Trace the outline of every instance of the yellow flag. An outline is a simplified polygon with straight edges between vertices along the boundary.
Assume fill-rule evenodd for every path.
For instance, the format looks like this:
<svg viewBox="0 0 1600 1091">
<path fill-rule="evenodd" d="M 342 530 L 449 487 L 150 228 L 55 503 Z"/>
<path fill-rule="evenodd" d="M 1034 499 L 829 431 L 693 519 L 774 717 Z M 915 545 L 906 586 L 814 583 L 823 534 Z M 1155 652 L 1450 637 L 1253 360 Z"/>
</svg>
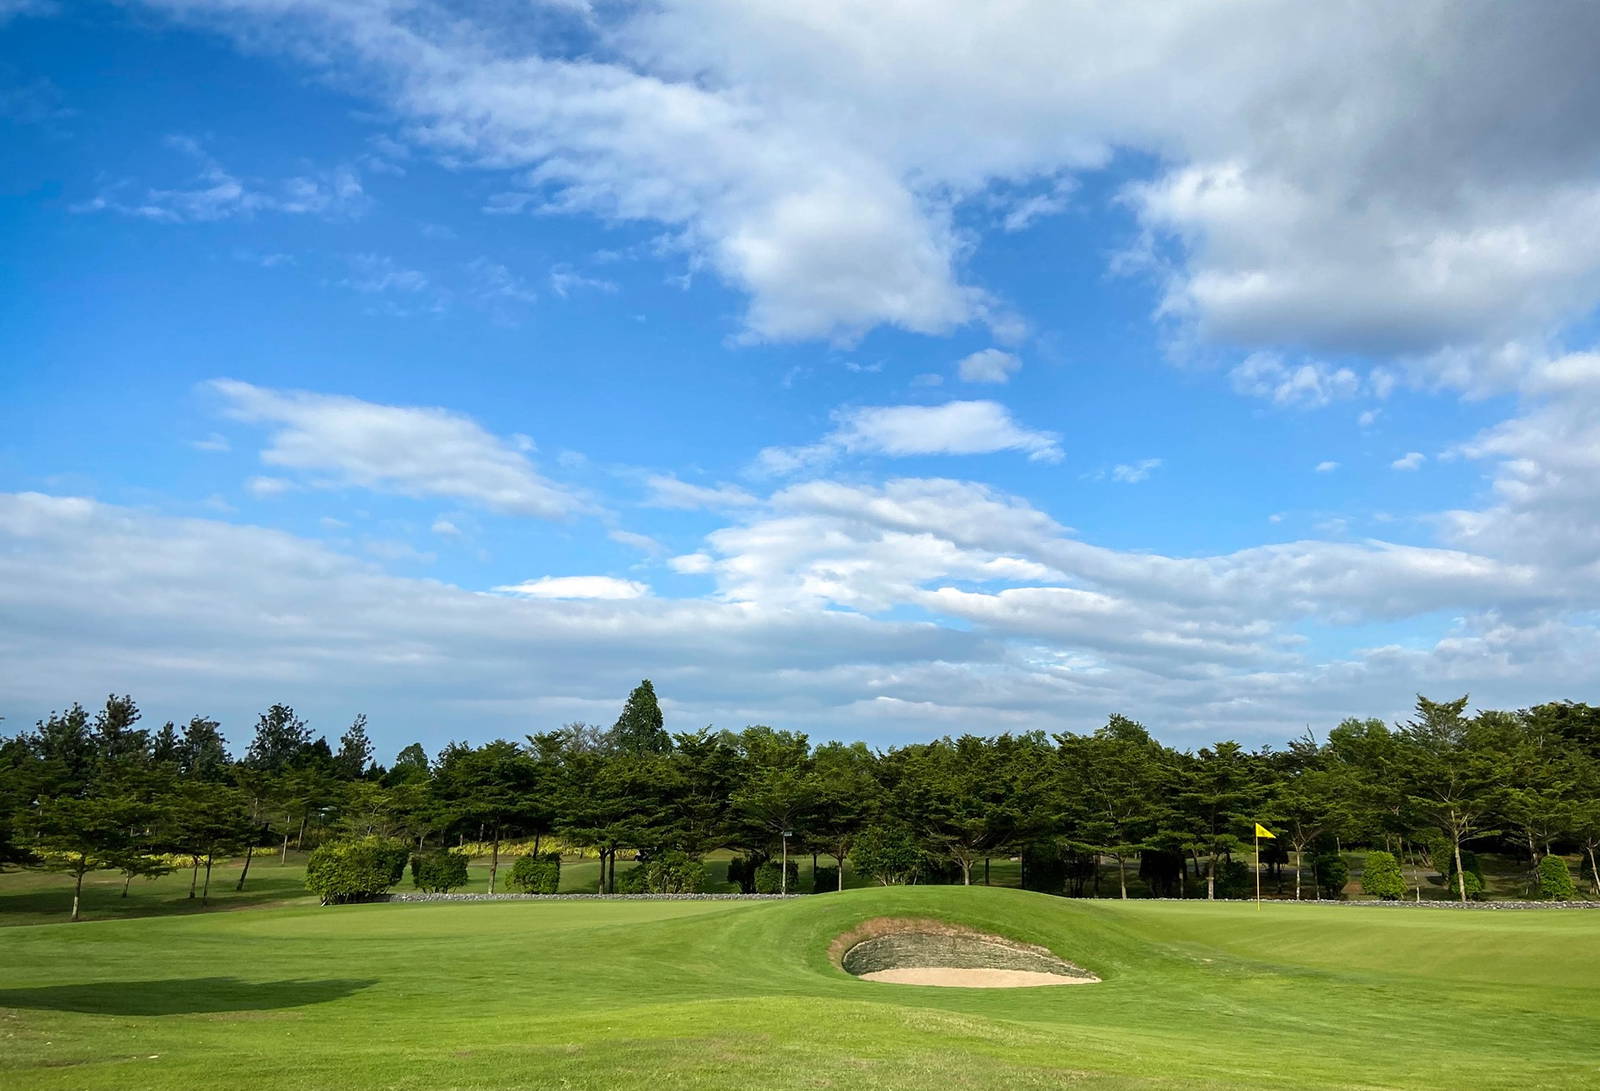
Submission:
<svg viewBox="0 0 1600 1091">
<path fill-rule="evenodd" d="M 1262 838 L 1275 839 L 1275 835 L 1260 824 L 1258 822 L 1255 826 L 1255 836 Z"/>
</svg>

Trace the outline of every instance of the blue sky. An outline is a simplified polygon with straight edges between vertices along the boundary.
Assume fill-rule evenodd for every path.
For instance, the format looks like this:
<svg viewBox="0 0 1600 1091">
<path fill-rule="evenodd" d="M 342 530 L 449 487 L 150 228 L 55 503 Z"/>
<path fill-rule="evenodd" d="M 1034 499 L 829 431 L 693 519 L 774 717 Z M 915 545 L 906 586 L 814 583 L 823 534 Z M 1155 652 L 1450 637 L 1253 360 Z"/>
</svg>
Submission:
<svg viewBox="0 0 1600 1091">
<path fill-rule="evenodd" d="M 255 709 L 288 700 L 330 733 L 364 710 L 383 748 L 608 720 L 639 676 L 655 678 L 674 729 L 759 722 L 883 744 L 947 732 L 1087 728 L 1120 710 L 1176 742 L 1277 740 L 1354 715 L 1401 716 L 1418 690 L 1499 705 L 1594 696 L 1600 559 L 1600 366 L 1593 352 L 1600 273 L 1600 133 L 1592 117 L 1591 9 L 1553 4 L 1514 26 L 1492 5 L 1431 5 L 1349 21 L 1279 5 L 1201 4 L 1182 14 L 1026 3 L 975 26 L 963 5 L 535 3 L 521 9 L 415 0 L 167 0 L 113 5 L 0 0 L 0 206 L 4 435 L 0 440 L 0 697 L 13 724 L 113 689 L 134 692 L 154 720 L 216 714 L 242 742 Z M 1280 44 L 1324 18 L 1322 50 Z"/>
</svg>

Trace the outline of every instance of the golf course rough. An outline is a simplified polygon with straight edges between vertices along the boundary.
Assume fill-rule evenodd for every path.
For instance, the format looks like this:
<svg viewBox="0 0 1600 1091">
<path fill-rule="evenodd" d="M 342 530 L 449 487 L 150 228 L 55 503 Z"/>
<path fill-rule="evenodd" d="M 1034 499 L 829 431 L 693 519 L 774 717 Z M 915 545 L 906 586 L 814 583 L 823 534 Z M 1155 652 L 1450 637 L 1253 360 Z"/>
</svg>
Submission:
<svg viewBox="0 0 1600 1091">
<path fill-rule="evenodd" d="M 840 967 L 848 973 L 868 981 L 898 984 L 950 987 L 1007 988 L 1094 983 L 1100 979 L 1083 969 L 1068 963 L 1043 947 L 933 919 L 884 917 L 866 921 L 835 939 L 829 950 Z"/>
<path fill-rule="evenodd" d="M 1009 889 L 917 886 L 852 890 L 783 901 L 573 901 L 305 906 L 0 928 L 0 1086 L 9 1091 L 188 1091 L 200 1087 L 416 1089 L 607 1088 L 919 1089 L 938 1084 L 975 1088 L 1600 1088 L 1600 912 L 1384 912 L 1335 907 L 1078 901 Z M 875 985 L 844 973 L 829 951 L 837 938 L 879 917 L 931 920 L 1046 949 L 1102 979 L 1088 988 L 918 988 Z"/>
</svg>

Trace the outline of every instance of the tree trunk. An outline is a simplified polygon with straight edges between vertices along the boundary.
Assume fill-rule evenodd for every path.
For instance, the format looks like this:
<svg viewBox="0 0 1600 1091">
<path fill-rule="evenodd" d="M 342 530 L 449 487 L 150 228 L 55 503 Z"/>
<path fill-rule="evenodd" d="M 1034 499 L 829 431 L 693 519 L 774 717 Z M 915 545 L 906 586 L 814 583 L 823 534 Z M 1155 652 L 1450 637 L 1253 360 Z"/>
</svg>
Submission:
<svg viewBox="0 0 1600 1091">
<path fill-rule="evenodd" d="M 500 840 L 500 826 L 498 821 L 494 827 L 491 861 L 491 868 L 489 884 L 489 893 L 494 893 L 498 866 L 498 851 Z"/>
<path fill-rule="evenodd" d="M 198 881 L 198 872 L 200 860 L 199 854 L 192 856 L 192 864 L 191 885 L 187 896 L 191 899 L 196 898 L 196 893 Z"/>
<path fill-rule="evenodd" d="M 1461 850 L 1459 836 L 1454 839 L 1454 856 L 1457 873 L 1457 879 L 1459 899 L 1464 904 L 1467 900 L 1464 879 Z"/>
<path fill-rule="evenodd" d="M 986 856 L 984 859 L 984 878 L 983 882 L 985 886 L 990 885 L 990 858 Z"/>
<path fill-rule="evenodd" d="M 237 892 L 243 892 L 246 880 L 253 856 L 253 850 L 254 848 L 253 843 L 247 846 L 247 853 L 241 874 L 235 888 Z"/>
<path fill-rule="evenodd" d="M 1119 853 L 1115 857 L 1118 865 L 1120 896 L 1121 900 L 1127 900 L 1128 897 L 1125 870 L 1125 861 L 1123 855 Z"/>
<path fill-rule="evenodd" d="M 971 866 L 970 861 L 964 857 L 959 857 L 958 863 L 962 870 L 963 882 L 963 886 L 971 886 L 970 878 Z"/>
<path fill-rule="evenodd" d="M 1091 864 L 1093 873 L 1094 897 L 1099 899 L 1101 892 L 1101 875 L 1100 854 L 1097 850 L 1092 856 L 1092 860 Z"/>
<path fill-rule="evenodd" d="M 125 874 L 125 881 L 120 896 L 125 899 L 128 894 L 129 887 L 131 883 L 132 873 L 130 872 Z"/>
<path fill-rule="evenodd" d="M 610 859 L 608 871 L 608 893 L 616 894 L 616 883 L 615 866 L 617 851 L 614 846 L 610 852 Z"/>
<path fill-rule="evenodd" d="M 837 891 L 843 891 L 843 877 L 845 862 L 845 853 L 841 851 L 840 853 L 836 854 L 836 860 L 838 865 L 837 872 Z"/>
<path fill-rule="evenodd" d="M 1216 853 L 1211 853 L 1206 873 L 1206 883 L 1207 893 L 1206 897 L 1208 901 L 1215 900 L 1215 871 L 1217 860 Z"/>
<path fill-rule="evenodd" d="M 1303 869 L 1303 849 L 1297 847 L 1295 850 L 1295 900 L 1301 900 L 1302 875 Z"/>
<path fill-rule="evenodd" d="M 289 824 L 291 820 L 291 816 L 286 812 L 285 821 L 285 830 L 281 849 L 280 866 L 287 864 L 287 852 L 289 840 Z"/>
<path fill-rule="evenodd" d="M 536 857 L 540 854 L 541 834 L 536 832 L 533 852 Z"/>
<path fill-rule="evenodd" d="M 1596 857 L 1595 848 L 1592 844 L 1587 847 L 1588 854 L 1591 864 L 1591 872 L 1596 894 L 1600 896 L 1600 864 L 1596 864 Z"/>
<path fill-rule="evenodd" d="M 76 876 L 70 921 L 75 922 L 80 921 L 80 910 L 81 890 L 83 879 L 87 869 L 87 860 L 86 855 L 80 853 L 79 864 Z"/>
<path fill-rule="evenodd" d="M 206 857 L 205 878 L 202 894 L 202 905 L 208 905 L 209 884 L 213 862 L 213 854 L 208 853 Z"/>
<path fill-rule="evenodd" d="M 304 835 L 307 823 L 309 812 L 303 813 L 302 820 L 296 840 L 296 848 L 303 851 L 303 847 Z"/>
<path fill-rule="evenodd" d="M 606 849 L 599 849 L 599 878 L 597 888 L 597 894 L 602 894 L 606 893 Z"/>
</svg>

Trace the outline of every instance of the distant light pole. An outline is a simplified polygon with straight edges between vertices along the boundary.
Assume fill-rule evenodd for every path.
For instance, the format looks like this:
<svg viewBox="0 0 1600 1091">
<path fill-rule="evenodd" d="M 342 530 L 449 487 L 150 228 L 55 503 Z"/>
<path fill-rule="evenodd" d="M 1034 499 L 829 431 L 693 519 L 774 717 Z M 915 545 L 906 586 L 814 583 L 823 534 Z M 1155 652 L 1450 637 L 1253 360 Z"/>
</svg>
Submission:
<svg viewBox="0 0 1600 1091">
<path fill-rule="evenodd" d="M 781 832 L 783 855 L 783 861 L 780 876 L 780 893 L 785 896 L 787 892 L 787 863 L 788 857 L 787 850 L 788 840 L 794 831 L 786 829 Z"/>
</svg>

